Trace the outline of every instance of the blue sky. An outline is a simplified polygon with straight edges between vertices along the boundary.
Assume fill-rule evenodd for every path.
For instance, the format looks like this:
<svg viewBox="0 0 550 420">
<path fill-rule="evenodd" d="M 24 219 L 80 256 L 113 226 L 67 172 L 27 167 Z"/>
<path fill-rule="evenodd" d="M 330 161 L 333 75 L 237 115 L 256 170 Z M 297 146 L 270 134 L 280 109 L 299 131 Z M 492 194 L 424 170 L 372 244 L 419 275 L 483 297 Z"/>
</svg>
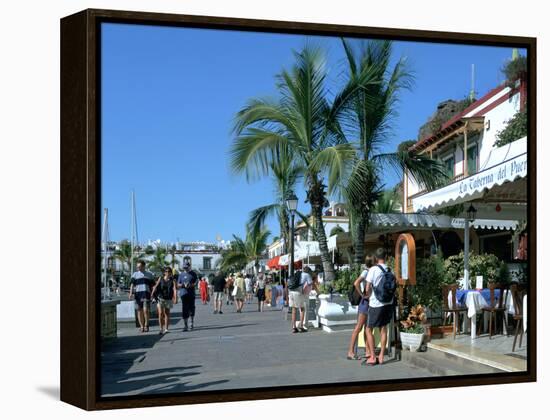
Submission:
<svg viewBox="0 0 550 420">
<path fill-rule="evenodd" d="M 112 241 L 130 237 L 130 193 L 135 189 L 139 238 L 141 242 L 160 239 L 164 242 L 185 241 L 215 241 L 217 234 L 227 241 L 233 233 L 245 237 L 244 227 L 249 211 L 273 202 L 273 186 L 268 178 L 249 184 L 243 176 L 232 175 L 228 163 L 228 151 L 232 142 L 231 129 L 235 113 L 252 97 L 276 95 L 274 77 L 282 68 L 292 65 L 292 50 L 300 49 L 306 41 L 305 36 L 116 24 L 102 24 L 102 207 L 109 208 L 109 230 Z M 394 59 L 406 55 L 415 76 L 414 89 L 402 92 L 392 134 L 386 148 L 393 151 L 402 140 L 417 138 L 418 129 L 434 111 L 438 103 L 444 100 L 464 98 L 470 90 L 471 64 L 475 64 L 476 73 L 475 84 L 476 96 L 480 97 L 504 80 L 499 70 L 512 53 L 512 48 L 406 42 L 395 42 Z M 328 49 L 329 88 L 336 89 L 340 78 L 343 56 L 339 39 L 330 37 L 308 38 Z M 386 181 L 388 188 L 400 180 L 395 173 L 388 171 Z M 307 212 L 303 191 L 299 188 L 300 210 Z M 268 227 L 278 236 L 276 220 L 271 220 Z"/>
</svg>

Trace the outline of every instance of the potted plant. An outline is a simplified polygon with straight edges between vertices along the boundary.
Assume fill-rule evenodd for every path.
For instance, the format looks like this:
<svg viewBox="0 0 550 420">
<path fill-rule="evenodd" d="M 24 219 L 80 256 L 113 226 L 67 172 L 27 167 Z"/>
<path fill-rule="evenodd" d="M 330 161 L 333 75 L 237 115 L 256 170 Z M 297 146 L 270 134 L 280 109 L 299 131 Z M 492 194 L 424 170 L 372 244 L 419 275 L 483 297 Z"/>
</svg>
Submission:
<svg viewBox="0 0 550 420">
<path fill-rule="evenodd" d="M 400 339 L 403 347 L 409 347 L 410 351 L 418 351 L 420 348 L 423 342 L 425 330 L 422 324 L 426 319 L 426 314 L 422 305 L 416 305 L 410 309 L 409 314 L 406 320 L 400 322 L 401 325 L 400 330 Z"/>
</svg>

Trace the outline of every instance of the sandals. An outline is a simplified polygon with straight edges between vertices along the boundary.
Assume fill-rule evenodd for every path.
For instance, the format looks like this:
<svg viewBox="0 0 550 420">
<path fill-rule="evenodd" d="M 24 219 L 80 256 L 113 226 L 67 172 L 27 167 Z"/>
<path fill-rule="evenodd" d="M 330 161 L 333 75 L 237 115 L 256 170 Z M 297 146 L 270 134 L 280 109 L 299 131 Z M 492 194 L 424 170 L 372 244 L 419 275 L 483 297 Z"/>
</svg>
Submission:
<svg viewBox="0 0 550 420">
<path fill-rule="evenodd" d="M 374 359 L 376 360 L 373 362 L 369 362 L 369 359 L 365 359 L 365 360 L 361 362 L 361 365 L 365 365 L 372 366 L 378 365 L 379 363 L 378 359 Z"/>
<path fill-rule="evenodd" d="M 361 357 L 357 355 L 355 355 L 351 356 L 347 355 L 347 360 L 361 360 Z"/>
<path fill-rule="evenodd" d="M 298 328 L 294 327 L 292 330 L 292 333 L 298 333 L 299 332 Z"/>
</svg>

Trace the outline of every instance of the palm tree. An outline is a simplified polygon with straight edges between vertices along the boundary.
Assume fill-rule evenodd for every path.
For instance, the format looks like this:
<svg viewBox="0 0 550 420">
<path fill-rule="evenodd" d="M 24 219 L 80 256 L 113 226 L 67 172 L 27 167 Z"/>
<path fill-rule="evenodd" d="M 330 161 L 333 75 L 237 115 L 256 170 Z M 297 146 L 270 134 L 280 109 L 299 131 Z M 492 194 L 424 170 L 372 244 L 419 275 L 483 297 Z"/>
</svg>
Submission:
<svg viewBox="0 0 550 420">
<path fill-rule="evenodd" d="M 396 213 L 400 212 L 401 208 L 401 201 L 399 195 L 395 189 L 383 191 L 379 196 L 377 200 L 374 204 L 373 213 Z"/>
<path fill-rule="evenodd" d="M 119 243 L 118 249 L 115 250 L 114 254 L 114 258 L 122 263 L 124 268 L 125 264 L 130 272 L 132 265 L 132 259 L 134 263 L 139 259 L 143 258 L 144 254 L 134 249 L 134 254 L 132 258 L 132 250 L 130 242 L 126 240 L 124 240 Z M 130 277 L 133 273 L 129 273 Z"/>
<path fill-rule="evenodd" d="M 250 261 L 254 261 L 254 266 L 255 274 L 257 274 L 260 266 L 259 262 L 267 246 L 270 231 L 264 228 L 260 230 L 248 230 L 245 240 L 233 235 L 234 239 L 231 243 L 228 249 L 224 250 L 218 263 L 220 270 L 227 272 L 241 270 Z"/>
<path fill-rule="evenodd" d="M 166 265 L 166 258 L 167 254 L 166 249 L 162 248 L 162 247 L 158 246 L 154 251 L 152 255 L 153 257 L 149 264 L 150 270 L 161 274 L 163 270 Z"/>
<path fill-rule="evenodd" d="M 170 256 L 171 256 L 171 260 L 170 265 L 173 270 L 175 268 L 176 258 L 175 258 L 177 247 L 176 249 L 176 245 L 173 245 L 169 248 L 167 248 L 167 251 Z"/>
<path fill-rule="evenodd" d="M 284 144 L 274 150 L 272 157 L 269 163 L 269 171 L 274 182 L 275 186 L 275 203 L 260 207 L 250 212 L 247 228 L 248 231 L 259 230 L 264 226 L 268 216 L 276 216 L 279 223 L 280 233 L 284 239 L 286 245 L 289 243 L 289 213 L 285 201 L 286 197 L 294 190 L 301 173 L 301 168 L 294 163 L 288 144 Z"/>
<path fill-rule="evenodd" d="M 392 121 L 396 114 L 396 107 L 399 92 L 412 86 L 412 74 L 407 67 L 405 58 L 401 57 L 391 69 L 392 41 L 370 41 L 362 44 L 358 53 L 347 40 L 342 40 L 347 62 L 346 82 L 341 92 L 335 96 L 333 110 L 333 119 L 331 127 L 340 138 L 344 137 L 347 145 L 353 145 L 353 151 L 343 149 L 346 153 L 337 153 L 336 146 L 328 147 L 318 159 L 319 167 L 327 168 L 334 176 L 329 177 L 329 193 L 337 191 L 346 199 L 350 216 L 350 223 L 354 253 L 353 264 L 360 265 L 364 259 L 364 239 L 375 203 L 381 199 L 383 174 L 387 168 L 392 169 L 401 174 L 406 170 L 411 178 L 419 184 L 432 188 L 437 185 L 444 171 L 439 163 L 423 155 L 415 155 L 406 148 L 400 148 L 395 152 L 386 153 L 383 149 L 392 127 Z"/>
<path fill-rule="evenodd" d="M 236 137 L 231 150 L 231 167 L 237 172 L 245 172 L 247 176 L 264 176 L 269 173 L 271 164 L 275 159 L 277 151 L 283 148 L 290 151 L 294 164 L 300 168 L 305 182 L 307 198 L 311 208 L 314 234 L 319 243 L 325 278 L 329 282 L 334 279 L 334 271 L 329 254 L 324 226 L 322 221 L 323 209 L 328 204 L 323 177 L 324 172 L 316 163 L 317 156 L 326 148 L 333 145 L 337 154 L 350 149 L 345 145 L 337 145 L 338 138 L 331 127 L 332 118 L 331 107 L 326 98 L 324 58 L 323 50 L 307 44 L 300 52 L 294 52 L 295 62 L 290 70 L 283 69 L 277 77 L 278 100 L 262 98 L 250 100 L 246 106 L 238 112 L 234 130 Z M 338 167 L 332 171 L 331 176 L 338 176 Z"/>
</svg>

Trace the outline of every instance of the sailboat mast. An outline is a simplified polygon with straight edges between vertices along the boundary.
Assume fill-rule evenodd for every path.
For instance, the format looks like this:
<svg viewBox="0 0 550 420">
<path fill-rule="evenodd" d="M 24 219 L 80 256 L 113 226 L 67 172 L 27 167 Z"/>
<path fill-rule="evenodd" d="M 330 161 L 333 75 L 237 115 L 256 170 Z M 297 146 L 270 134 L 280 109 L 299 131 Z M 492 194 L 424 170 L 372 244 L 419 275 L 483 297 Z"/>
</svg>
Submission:
<svg viewBox="0 0 550 420">
<path fill-rule="evenodd" d="M 103 265 L 102 276 L 103 294 L 103 298 L 109 297 L 109 292 L 107 276 L 107 262 L 108 254 L 107 256 L 108 248 L 108 209 L 104 207 L 103 230 L 102 234 L 103 262 L 102 260 Z"/>
<path fill-rule="evenodd" d="M 135 203 L 135 193 L 132 189 L 131 196 L 131 244 L 130 267 L 130 276 L 132 276 L 134 272 L 134 256 L 135 240 L 136 234 L 135 230 L 136 226 Z"/>
</svg>

